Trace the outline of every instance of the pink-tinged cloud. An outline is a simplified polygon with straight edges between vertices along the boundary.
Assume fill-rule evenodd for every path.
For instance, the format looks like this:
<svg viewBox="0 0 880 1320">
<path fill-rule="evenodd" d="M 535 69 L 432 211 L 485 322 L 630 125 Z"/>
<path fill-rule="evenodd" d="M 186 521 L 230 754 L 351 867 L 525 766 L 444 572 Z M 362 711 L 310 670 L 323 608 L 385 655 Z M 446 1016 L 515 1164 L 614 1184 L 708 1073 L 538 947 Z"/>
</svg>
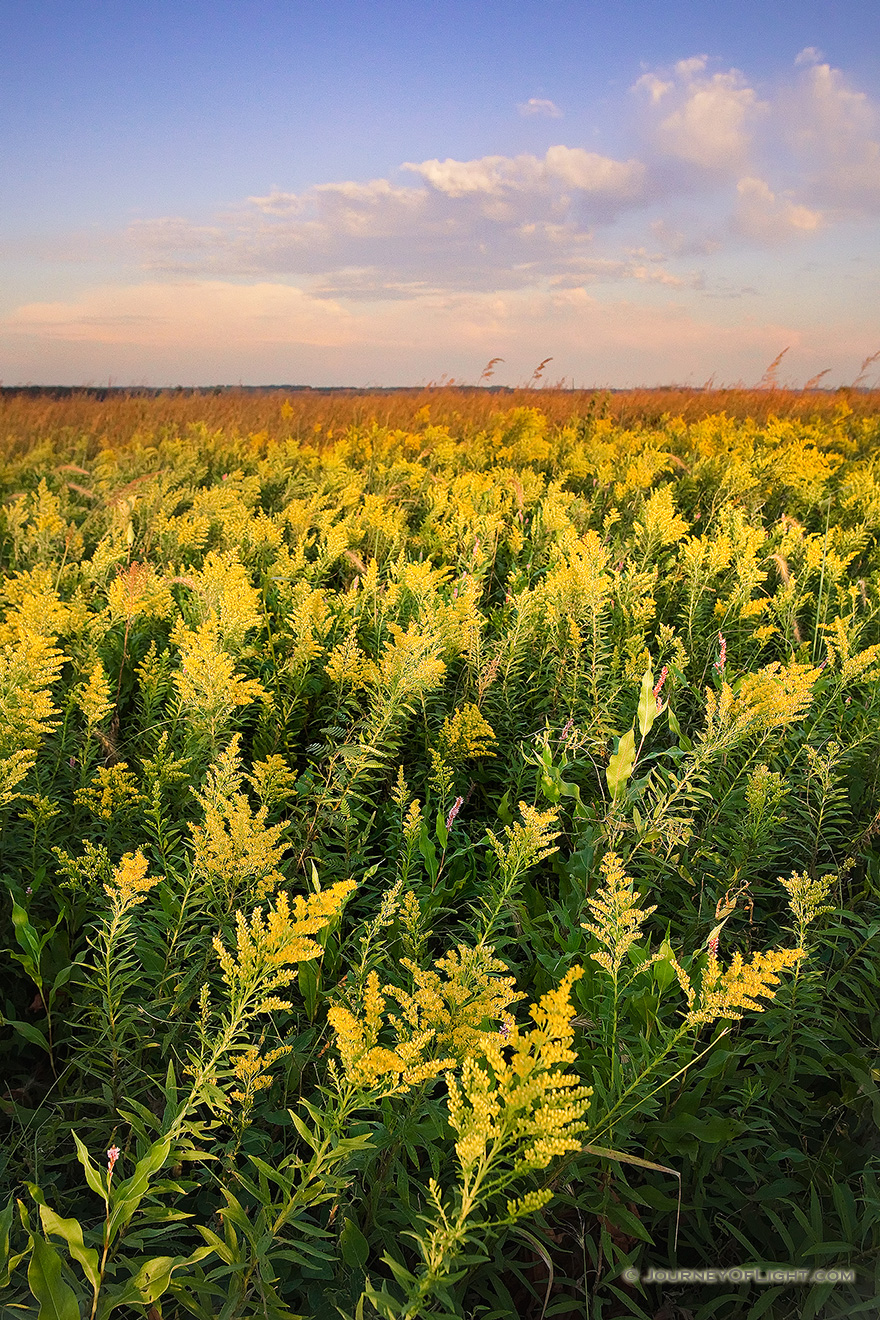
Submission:
<svg viewBox="0 0 880 1320">
<path fill-rule="evenodd" d="M 785 242 L 797 235 L 806 236 L 816 233 L 824 224 L 822 212 L 797 203 L 782 195 L 775 194 L 763 179 L 747 176 L 737 182 L 738 201 L 733 220 L 733 227 L 739 234 L 767 245 Z"/>
<path fill-rule="evenodd" d="M 273 283 L 241 284 L 193 280 L 184 282 L 105 286 L 89 290 L 76 302 L 47 302 L 22 305 L 0 324 L 6 334 L 25 334 L 49 340 L 141 345 L 147 347 L 241 344 L 249 346 L 265 343 L 296 343 L 324 346 L 339 346 L 351 341 L 351 313 L 330 301 L 316 299 L 289 285 Z"/>
<path fill-rule="evenodd" d="M 433 159 L 419 163 L 408 162 L 402 168 L 418 174 L 434 189 L 453 199 L 474 193 L 501 196 L 511 193 L 539 193 L 563 186 L 589 193 L 629 199 L 641 193 L 645 174 L 644 164 L 636 160 L 620 161 L 580 148 L 558 145 L 550 147 L 543 159 L 530 154 L 523 154 L 515 157 L 489 156 L 467 161 Z"/>
<path fill-rule="evenodd" d="M 661 301 L 601 300 L 582 286 L 466 294 L 434 292 L 410 300 L 370 305 L 353 313 L 314 300 L 287 285 L 222 285 L 214 281 L 167 286 L 134 286 L 90 291 L 77 302 L 30 304 L 0 323 L 0 348 L 17 381 L 83 381 L 97 378 L 151 384 L 246 380 L 255 383 L 296 382 L 316 384 L 418 384 L 446 372 L 458 379 L 477 379 L 482 364 L 493 356 L 505 357 L 509 384 L 526 379 L 537 361 L 551 355 L 558 373 L 583 385 L 625 385 L 667 381 L 699 383 L 714 374 L 719 381 L 753 383 L 783 346 L 790 345 L 790 370 L 802 380 L 829 366 L 842 378 L 851 378 L 871 339 L 864 325 L 807 324 L 747 315 L 731 323 L 717 303 L 712 317 L 687 304 L 678 290 L 658 291 Z"/>
</svg>

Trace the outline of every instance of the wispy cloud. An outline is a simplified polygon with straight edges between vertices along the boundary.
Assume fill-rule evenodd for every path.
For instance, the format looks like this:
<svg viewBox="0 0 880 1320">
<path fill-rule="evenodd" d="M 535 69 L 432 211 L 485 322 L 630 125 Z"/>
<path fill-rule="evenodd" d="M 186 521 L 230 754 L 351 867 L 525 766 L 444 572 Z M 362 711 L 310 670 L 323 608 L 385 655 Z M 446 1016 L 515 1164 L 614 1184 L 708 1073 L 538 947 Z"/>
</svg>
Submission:
<svg viewBox="0 0 880 1320">
<path fill-rule="evenodd" d="M 298 288 L 276 283 L 239 284 L 203 280 L 168 283 L 147 282 L 133 285 L 110 285 L 91 290 L 75 301 L 24 304 L 1 323 L 5 332 L 39 336 L 44 339 L 115 344 L 133 344 L 152 347 L 198 342 L 207 347 L 230 344 L 289 343 L 332 346 L 351 341 L 351 314 L 340 306 L 312 298 Z"/>
<path fill-rule="evenodd" d="M 800 54 L 789 85 L 759 91 L 736 69 L 713 69 L 705 54 L 684 59 L 667 69 L 646 70 L 632 88 L 636 113 L 634 153 L 622 159 L 572 143 L 556 142 L 543 154 L 487 155 L 471 159 L 441 158 L 404 162 L 393 177 L 319 182 L 298 193 L 278 189 L 249 199 L 201 223 L 173 216 L 135 222 L 126 240 L 141 269 L 155 279 L 276 280 L 298 283 L 321 298 L 399 300 L 420 297 L 426 288 L 454 290 L 537 287 L 584 272 L 584 255 L 635 280 L 623 249 L 656 238 L 671 268 L 663 280 L 711 292 L 714 255 L 731 244 L 765 247 L 800 242 L 846 218 L 875 214 L 880 206 L 880 124 L 877 105 L 811 49 Z M 683 259 L 702 263 L 696 271 L 681 267 Z"/>
<path fill-rule="evenodd" d="M 526 101 L 518 104 L 518 110 L 521 116 L 526 117 L 538 116 L 552 118 L 563 118 L 563 112 L 552 100 L 533 97 Z"/>
</svg>

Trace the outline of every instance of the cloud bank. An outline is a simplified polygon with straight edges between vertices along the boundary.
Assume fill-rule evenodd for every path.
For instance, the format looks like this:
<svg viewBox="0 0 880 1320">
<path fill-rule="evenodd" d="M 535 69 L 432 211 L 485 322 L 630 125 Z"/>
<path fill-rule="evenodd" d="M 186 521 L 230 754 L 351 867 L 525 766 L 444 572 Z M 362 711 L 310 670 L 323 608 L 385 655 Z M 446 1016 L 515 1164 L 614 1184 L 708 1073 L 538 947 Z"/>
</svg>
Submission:
<svg viewBox="0 0 880 1320">
<path fill-rule="evenodd" d="M 753 300 L 758 294 L 747 272 L 766 253 L 786 253 L 789 260 L 842 227 L 875 223 L 880 213 L 880 107 L 810 47 L 775 87 L 753 87 L 741 70 L 716 68 L 705 54 L 641 73 L 628 92 L 631 149 L 617 156 L 559 140 L 537 153 L 407 161 L 381 179 L 320 182 L 298 193 L 275 189 L 201 221 L 174 215 L 138 221 L 111 243 L 124 243 L 133 275 L 123 283 L 101 285 L 65 302 L 34 302 L 20 306 L 0 324 L 4 344 L 122 345 L 252 354 L 266 345 L 328 350 L 368 364 L 379 347 L 403 364 L 415 348 L 435 356 L 468 348 L 514 355 L 516 336 L 541 329 L 533 356 L 563 343 L 582 362 L 589 337 L 604 333 L 620 352 L 637 345 L 644 361 L 672 365 L 663 337 L 674 336 L 677 354 L 730 351 L 729 336 L 773 349 L 773 334 L 809 347 L 811 331 L 792 316 L 719 324 L 717 300 Z M 521 116 L 550 121 L 562 118 L 554 102 L 533 97 L 517 106 Z"/>
</svg>

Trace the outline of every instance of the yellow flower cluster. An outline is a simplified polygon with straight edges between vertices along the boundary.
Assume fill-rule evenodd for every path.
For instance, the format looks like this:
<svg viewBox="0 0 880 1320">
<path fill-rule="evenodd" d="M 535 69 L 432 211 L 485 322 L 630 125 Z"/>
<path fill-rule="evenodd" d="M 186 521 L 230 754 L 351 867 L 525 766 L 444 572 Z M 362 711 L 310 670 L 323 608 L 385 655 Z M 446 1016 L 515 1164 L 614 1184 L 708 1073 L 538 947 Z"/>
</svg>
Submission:
<svg viewBox="0 0 880 1320">
<path fill-rule="evenodd" d="M 181 709 L 196 728 L 204 728 L 214 739 L 225 728 L 235 710 L 268 695 L 257 681 L 237 676 L 235 661 L 222 648 L 216 622 L 205 622 L 195 631 L 187 629 L 179 621 L 172 633 L 172 641 L 180 648 L 181 666 L 174 678 Z"/>
<path fill-rule="evenodd" d="M 331 651 L 324 670 L 335 685 L 357 692 L 370 686 L 376 676 L 375 666 L 365 655 L 358 644 L 356 630 L 352 629 L 343 642 Z"/>
<path fill-rule="evenodd" d="M 743 1016 L 744 1010 L 762 1012 L 767 1005 L 759 1002 L 759 997 L 772 999 L 780 979 L 778 973 L 795 965 L 804 957 L 804 949 L 780 949 L 756 953 L 749 962 L 737 951 L 727 969 L 723 969 L 716 956 L 710 951 L 707 965 L 703 973 L 699 994 L 695 995 L 684 969 L 676 968 L 677 974 L 688 999 L 689 1006 L 685 1021 L 687 1027 L 699 1027 L 722 1018 L 737 1020 Z"/>
<path fill-rule="evenodd" d="M 196 796 L 204 811 L 204 823 L 190 825 L 194 848 L 194 869 L 207 889 L 220 896 L 228 909 L 246 896 L 261 900 L 274 890 L 283 878 L 278 868 L 286 847 L 281 841 L 287 822 L 267 826 L 268 805 L 264 802 L 254 813 L 245 795 L 240 790 L 243 778 L 238 757 L 239 736 L 235 735 L 209 772 L 205 788 Z"/>
<path fill-rule="evenodd" d="M 262 618 L 260 593 L 252 586 L 249 574 L 234 551 L 221 552 L 213 551 L 205 559 L 204 567 L 190 579 L 198 597 L 200 623 L 212 625 L 223 647 L 234 654 L 240 649 L 247 634 L 261 624 Z"/>
<path fill-rule="evenodd" d="M 173 598 L 167 584 L 155 571 L 151 565 L 134 561 L 126 569 L 120 570 L 107 588 L 107 600 L 111 619 L 129 622 L 138 617 L 168 618 L 173 616 L 175 607 Z"/>
<path fill-rule="evenodd" d="M 335 1034 L 335 1043 L 342 1065 L 342 1080 L 351 1087 L 367 1090 L 378 1087 L 388 1092 L 405 1091 L 422 1082 L 431 1079 L 457 1062 L 451 1057 L 429 1058 L 426 1053 L 435 1036 L 434 1030 L 407 1031 L 395 1039 L 393 1048 L 379 1044 L 379 1036 L 386 1026 L 384 1011 L 386 1000 L 380 989 L 377 972 L 371 970 L 366 980 L 362 1014 L 359 1018 L 342 1005 L 333 1005 L 328 1012 L 328 1021 Z"/>
<path fill-rule="evenodd" d="M 495 957 L 492 947 L 469 948 L 462 944 L 435 962 L 432 969 L 422 969 L 409 959 L 402 959 L 402 964 L 411 974 L 415 987 L 411 993 L 392 986 L 384 986 L 384 994 L 396 1000 L 402 1011 L 402 1016 L 389 1015 L 389 1021 L 402 1038 L 408 1032 L 415 1036 L 430 1030 L 436 1048 L 455 1054 L 460 1059 L 480 1051 L 497 1036 L 500 1023 L 506 1022 L 508 1006 L 524 996 L 514 990 L 514 977 L 497 975 L 507 970 L 506 965 Z"/>
<path fill-rule="evenodd" d="M 0 597 L 6 605 L 5 618 L 0 623 L 0 645 L 18 642 L 29 634 L 44 637 L 52 644 L 61 635 L 72 636 L 84 630 L 88 625 L 89 613 L 80 590 L 69 602 L 62 600 L 57 589 L 58 573 L 46 565 L 37 565 L 31 569 L 0 578 Z"/>
<path fill-rule="evenodd" d="M 731 747 L 747 737 L 785 728 L 806 713 L 812 699 L 812 688 L 820 672 L 818 668 L 793 662 L 783 669 L 779 662 L 773 662 L 755 673 L 745 675 L 739 682 L 736 693 L 726 681 L 719 694 L 706 689 L 707 719 L 704 741 L 719 749 Z"/>
<path fill-rule="evenodd" d="M 287 892 L 279 893 L 265 915 L 262 908 L 256 908 L 249 921 L 241 911 L 236 912 L 236 943 L 234 951 L 228 950 L 218 935 L 212 941 L 233 1006 L 239 1005 L 257 994 L 260 999 L 252 1011 L 265 1012 L 289 1007 L 288 1003 L 273 995 L 272 991 L 290 983 L 296 974 L 291 968 L 296 964 L 319 956 L 322 948 L 311 936 L 323 929 L 340 914 L 344 903 L 355 887 L 354 881 L 339 882 L 306 898 L 297 895 L 292 910 Z"/>
<path fill-rule="evenodd" d="M 635 524 L 635 532 L 641 536 L 645 552 L 650 553 L 662 547 L 680 540 L 688 529 L 688 523 L 676 513 L 671 486 L 667 484 L 656 488 L 645 502 L 640 521 Z"/>
<path fill-rule="evenodd" d="M 487 833 L 505 879 L 508 883 L 558 850 L 552 845 L 560 832 L 551 830 L 558 817 L 556 809 L 541 812 L 522 801 L 518 805 L 524 823 L 517 822 L 504 828 L 505 843 L 490 829 Z"/>
<path fill-rule="evenodd" d="M 789 880 L 779 876 L 778 880 L 789 894 L 789 907 L 797 924 L 799 937 L 802 942 L 804 932 L 809 925 L 820 916 L 835 911 L 826 901 L 838 879 L 836 874 L 813 879 L 805 872 L 793 874 Z"/>
<path fill-rule="evenodd" d="M 273 1082 L 268 1070 L 277 1059 L 291 1052 L 293 1046 L 283 1045 L 262 1054 L 260 1045 L 250 1045 L 236 1058 L 232 1068 L 233 1074 L 242 1089 L 237 1089 L 231 1092 L 231 1097 L 240 1103 L 244 1111 L 249 1112 L 253 1104 L 257 1093 L 270 1087 Z"/>
<path fill-rule="evenodd" d="M 87 682 L 78 686 L 75 690 L 76 703 L 85 715 L 89 732 L 107 716 L 113 709 L 110 686 L 101 661 L 97 659 L 91 668 Z"/>
<path fill-rule="evenodd" d="M 597 533 L 589 531 L 579 540 L 567 543 L 560 553 L 559 562 L 550 570 L 534 593 L 535 602 L 551 621 L 560 622 L 570 615 L 578 623 L 585 621 L 602 609 L 612 591 L 613 581 L 609 572 L 610 554 Z"/>
<path fill-rule="evenodd" d="M 489 745 L 495 741 L 494 731 L 481 714 L 477 706 L 468 704 L 456 709 L 452 716 L 445 719 L 438 736 L 438 753 L 449 766 L 455 766 L 469 759 L 486 756 L 495 756 Z"/>
<path fill-rule="evenodd" d="M 159 883 L 159 879 L 147 875 L 149 864 L 140 849 L 136 852 L 124 854 L 108 883 L 104 884 L 104 890 L 112 902 L 117 915 L 145 901 L 147 893 Z"/>
<path fill-rule="evenodd" d="M 252 773 L 246 777 L 263 803 L 268 809 L 283 801 L 293 792 L 297 777 L 282 756 L 275 753 L 264 760 L 254 763 Z"/>
<path fill-rule="evenodd" d="M 616 979 L 627 952 L 641 937 L 641 928 L 645 920 L 656 910 L 655 906 L 641 909 L 633 891 L 632 882 L 625 874 L 622 862 L 614 852 L 608 852 L 600 865 L 605 884 L 586 900 L 595 920 L 590 923 L 582 923 L 582 928 L 594 936 L 604 948 L 591 954 L 591 958 Z"/>
<path fill-rule="evenodd" d="M 56 725 L 57 713 L 50 692 L 51 685 L 56 682 L 66 658 L 54 645 L 54 639 L 30 632 L 24 632 L 16 642 L 4 645 L 0 651 L 0 805 L 14 800 L 16 786 L 24 779 L 36 760 L 36 752 L 43 737 Z"/>
<path fill-rule="evenodd" d="M 446 667 L 439 655 L 440 641 L 433 635 L 411 622 L 405 631 L 397 624 L 388 625 L 393 638 L 384 648 L 379 663 L 376 683 L 388 702 L 405 706 L 417 700 L 440 685 L 445 675 Z"/>
<path fill-rule="evenodd" d="M 85 806 L 95 815 L 108 822 L 118 814 L 135 808 L 141 799 L 135 776 L 129 769 L 126 762 L 120 762 L 116 765 L 100 767 L 96 772 L 87 786 L 74 792 L 74 803 Z"/>
<path fill-rule="evenodd" d="M 306 582 L 297 582 L 289 589 L 289 603 L 286 608 L 287 624 L 291 637 L 289 663 L 294 672 L 307 669 L 312 660 L 323 654 L 325 638 L 331 622 L 326 598 L 323 591 L 314 589 Z"/>
<path fill-rule="evenodd" d="M 771 814 L 787 794 L 788 788 L 781 774 L 770 770 L 766 764 L 760 763 L 749 776 L 746 788 L 746 798 L 750 815 L 757 820 Z"/>
<path fill-rule="evenodd" d="M 498 1034 L 479 1060 L 468 1056 L 463 1065 L 460 1080 L 447 1073 L 449 1120 L 457 1135 L 456 1151 L 466 1179 L 507 1149 L 512 1152 L 515 1173 L 544 1168 L 556 1157 L 580 1148 L 579 1134 L 587 1127 L 583 1120 L 593 1088 L 582 1086 L 578 1075 L 559 1071 L 558 1066 L 574 1062 L 571 987 L 584 969 L 572 967 L 557 988 L 548 992 L 529 1011 L 536 1026 L 524 1033 L 513 1022 L 504 1034 Z"/>
</svg>

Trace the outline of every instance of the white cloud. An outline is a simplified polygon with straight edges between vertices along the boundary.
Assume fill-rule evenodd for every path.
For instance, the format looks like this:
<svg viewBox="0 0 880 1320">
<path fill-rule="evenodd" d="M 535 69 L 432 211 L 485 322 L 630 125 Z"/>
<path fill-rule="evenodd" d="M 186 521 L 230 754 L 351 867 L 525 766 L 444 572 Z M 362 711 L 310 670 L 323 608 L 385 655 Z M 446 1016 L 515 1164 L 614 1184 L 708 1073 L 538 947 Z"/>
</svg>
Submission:
<svg viewBox="0 0 880 1320">
<path fill-rule="evenodd" d="M 511 193 L 534 193 L 545 192 L 560 184 L 585 192 L 629 199 L 638 195 L 644 179 L 645 169 L 641 162 L 635 160 L 619 161 L 577 147 L 551 146 L 543 159 L 526 153 L 515 157 L 488 156 L 469 161 L 433 159 L 420 163 L 406 163 L 403 168 L 421 175 L 432 188 L 454 199 L 473 193 L 501 196 Z"/>
<path fill-rule="evenodd" d="M 700 56 L 677 62 L 669 78 L 661 78 L 655 73 L 646 73 L 634 83 L 633 91 L 647 94 L 650 104 L 649 135 L 659 153 L 708 170 L 731 170 L 741 167 L 747 161 L 756 119 L 768 109 L 737 69 L 707 75 L 707 56 Z"/>
<path fill-rule="evenodd" d="M 556 273 L 593 238 L 594 229 L 607 230 L 622 213 L 642 207 L 646 170 L 638 160 L 621 161 L 581 148 L 559 144 L 543 155 L 489 156 L 467 161 L 448 159 L 409 163 L 402 168 L 420 177 L 416 186 L 401 186 L 386 179 L 318 184 L 300 194 L 277 191 L 257 196 L 208 225 L 190 225 L 176 218 L 140 221 L 129 228 L 130 241 L 145 270 L 181 278 L 188 275 L 314 279 L 321 296 L 368 297 L 371 280 L 377 298 L 401 297 L 406 288 L 481 288 L 535 284 Z"/>
<path fill-rule="evenodd" d="M 799 162 L 805 183 L 812 196 L 843 212 L 875 214 L 880 210 L 880 107 L 864 93 L 854 88 L 841 71 L 825 63 L 813 63 L 803 71 L 797 86 L 780 100 L 781 127 Z"/>
<path fill-rule="evenodd" d="M 508 357 L 533 316 L 549 354 L 557 338 L 574 352 L 579 341 L 574 309 L 584 309 L 584 325 L 611 327 L 620 341 L 627 306 L 639 328 L 662 325 L 670 335 L 689 324 L 706 327 L 696 310 L 708 298 L 730 301 L 760 283 L 753 270 L 732 271 L 723 249 L 734 247 L 740 263 L 746 250 L 802 242 L 846 217 L 872 214 L 880 205 L 880 125 L 876 104 L 811 52 L 803 52 L 789 90 L 758 93 L 736 69 L 713 73 L 706 55 L 680 61 L 668 70 L 645 71 L 637 83 L 643 140 L 625 160 L 573 143 L 556 143 L 543 153 L 410 161 L 390 178 L 320 182 L 298 193 L 273 188 L 198 224 L 175 216 L 134 223 L 128 231 L 128 253 L 146 278 L 89 290 L 77 299 L 23 305 L 0 326 L 7 342 L 65 345 L 70 353 L 146 349 L 153 355 L 192 354 L 197 343 L 218 362 L 265 349 L 267 363 L 291 345 L 311 352 L 312 380 L 326 349 L 329 361 L 367 361 L 386 344 L 400 363 L 437 345 L 450 357 L 427 371 L 452 370 L 457 340 Z M 700 341 L 685 338 L 656 353 L 656 363 L 671 362 Z M 681 303 L 661 316 L 656 304 L 673 297 Z M 387 379 L 377 357 L 369 375 Z M 622 288 L 631 289 L 632 305 L 618 298 Z M 708 365 L 724 371 L 727 353 Z M 635 375 L 648 380 L 654 369 L 644 366 Z M 619 309 L 605 320 L 605 306 Z"/>
<path fill-rule="evenodd" d="M 521 116 L 525 117 L 538 116 L 554 118 L 563 118 L 563 111 L 550 99 L 530 98 L 527 102 L 517 104 Z"/>
</svg>

